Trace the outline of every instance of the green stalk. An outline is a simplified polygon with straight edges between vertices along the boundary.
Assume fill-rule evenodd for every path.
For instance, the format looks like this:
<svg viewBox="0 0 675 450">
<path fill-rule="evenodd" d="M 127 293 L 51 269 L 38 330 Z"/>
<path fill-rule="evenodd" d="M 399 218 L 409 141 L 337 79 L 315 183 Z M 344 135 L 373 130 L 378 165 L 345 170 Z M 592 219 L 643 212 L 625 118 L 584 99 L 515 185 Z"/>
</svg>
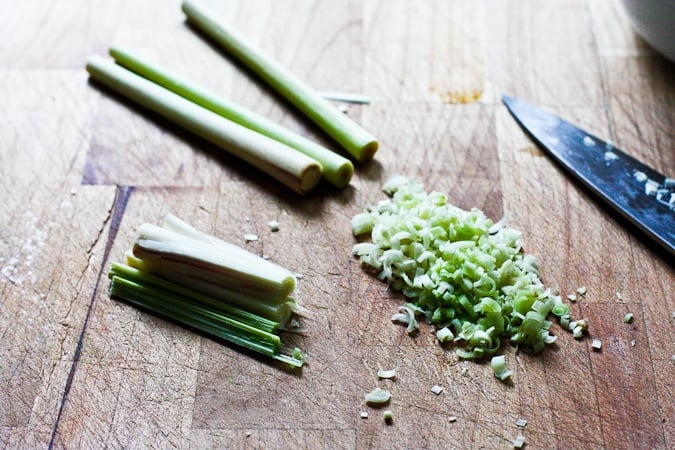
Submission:
<svg viewBox="0 0 675 450">
<path fill-rule="evenodd" d="M 152 82 L 100 57 L 94 56 L 88 62 L 86 68 L 92 78 L 142 106 L 159 114 L 170 121 L 203 138 L 263 171 L 300 194 L 306 194 L 314 188 L 320 179 L 322 168 L 320 163 L 288 146 L 224 118 Z"/>
<path fill-rule="evenodd" d="M 362 162 L 372 159 L 378 147 L 377 139 L 357 124 L 281 65 L 258 49 L 244 38 L 226 25 L 215 20 L 215 15 L 195 1 L 183 0 L 182 9 L 191 22 L 225 50 L 244 64 L 331 136 L 357 160 Z"/>
<path fill-rule="evenodd" d="M 216 313 L 226 316 L 269 333 L 274 333 L 278 331 L 281 325 L 280 323 L 257 315 L 240 308 L 235 307 L 229 304 L 220 302 L 213 298 L 172 282 L 166 280 L 147 272 L 142 271 L 127 265 L 117 263 L 113 263 L 109 272 L 110 279 L 115 276 L 181 297 L 186 300 L 209 309 Z"/>
<path fill-rule="evenodd" d="M 187 302 L 176 296 L 117 276 L 113 276 L 109 295 L 123 299 L 130 303 L 150 310 L 158 314 L 212 335 L 268 356 L 278 354 L 281 347 L 281 342 L 279 336 L 264 331 L 230 318 L 225 317 L 200 306 Z"/>
<path fill-rule="evenodd" d="M 193 291 L 245 310 L 257 315 L 280 323 L 282 327 L 286 325 L 296 307 L 294 301 L 290 299 L 280 304 L 267 304 L 264 299 L 253 297 L 206 281 L 198 280 L 193 277 L 170 270 L 163 266 L 158 266 L 127 253 L 127 264 L 132 267 L 143 272 L 155 274 L 163 279 L 171 280 L 175 283 L 187 287 Z"/>
<path fill-rule="evenodd" d="M 203 88 L 191 81 L 183 78 L 160 66 L 147 61 L 139 55 L 118 47 L 111 47 L 110 54 L 117 63 L 136 73 L 193 102 L 240 125 L 253 130 L 287 145 L 318 161 L 323 166 L 323 175 L 325 179 L 338 187 L 344 187 L 349 183 L 353 173 L 353 165 L 349 160 L 258 114 L 220 96 L 216 93 Z"/>
</svg>

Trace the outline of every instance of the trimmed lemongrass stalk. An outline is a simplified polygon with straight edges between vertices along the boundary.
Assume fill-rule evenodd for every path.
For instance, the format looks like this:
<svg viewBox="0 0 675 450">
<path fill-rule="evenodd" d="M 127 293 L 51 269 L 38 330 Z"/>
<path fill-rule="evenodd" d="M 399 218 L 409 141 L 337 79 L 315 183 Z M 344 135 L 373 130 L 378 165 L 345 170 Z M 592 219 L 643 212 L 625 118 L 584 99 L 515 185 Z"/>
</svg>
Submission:
<svg viewBox="0 0 675 450">
<path fill-rule="evenodd" d="M 324 130 L 357 160 L 362 162 L 372 159 L 378 147 L 378 142 L 375 137 L 353 121 L 311 88 L 291 73 L 287 69 L 257 48 L 245 38 L 224 24 L 216 20 L 214 14 L 195 1 L 183 0 L 182 9 L 189 21 L 202 31 L 225 50 L 244 64 Z"/>
<path fill-rule="evenodd" d="M 243 257 L 243 253 L 230 254 L 220 251 L 212 245 L 151 224 L 143 224 L 138 228 L 133 250 L 134 256 L 151 263 L 163 266 L 182 275 L 217 284 L 226 288 L 262 299 L 271 304 L 284 303 L 297 284 L 295 277 L 289 270 L 254 255 Z"/>
<path fill-rule="evenodd" d="M 226 119 L 136 74 L 98 56 L 94 56 L 89 59 L 86 68 L 92 78 L 133 101 L 225 150 L 261 170 L 300 194 L 306 194 L 314 188 L 320 179 L 322 169 L 320 163 L 288 146 Z"/>
<path fill-rule="evenodd" d="M 187 301 L 193 302 L 197 305 L 210 309 L 214 312 L 241 322 L 270 333 L 274 333 L 278 331 L 282 325 L 280 322 L 263 317 L 249 311 L 218 301 L 212 297 L 205 295 L 183 286 L 161 278 L 151 273 L 146 272 L 124 264 L 112 263 L 108 276 L 112 279 L 114 276 L 175 295 Z"/>
<path fill-rule="evenodd" d="M 126 261 L 129 266 L 145 273 L 154 274 L 164 280 L 170 280 L 195 292 L 213 299 L 220 304 L 226 303 L 279 323 L 284 327 L 288 322 L 297 306 L 293 300 L 289 298 L 284 302 L 279 304 L 272 304 L 266 303 L 266 299 L 261 299 L 235 291 L 222 286 L 195 278 L 169 269 L 164 265 L 137 258 L 131 254 L 126 254 Z"/>
<path fill-rule="evenodd" d="M 203 88 L 191 81 L 181 77 L 161 66 L 149 62 L 140 56 L 120 47 L 111 47 L 110 54 L 117 63 L 136 73 L 193 102 L 234 122 L 285 144 L 318 161 L 323 166 L 323 177 L 328 181 L 338 187 L 343 187 L 349 184 L 353 173 L 353 164 L 346 158 L 236 103 L 225 99 L 216 93 Z"/>
<path fill-rule="evenodd" d="M 135 306 L 149 310 L 158 315 L 165 317 L 203 332 L 270 357 L 283 361 L 295 367 L 300 367 L 304 364 L 302 360 L 289 355 L 281 354 L 283 347 L 279 336 L 231 318 L 222 315 L 201 306 L 191 303 L 176 295 L 117 276 L 113 276 L 110 288 L 110 295 L 123 300 Z"/>
</svg>

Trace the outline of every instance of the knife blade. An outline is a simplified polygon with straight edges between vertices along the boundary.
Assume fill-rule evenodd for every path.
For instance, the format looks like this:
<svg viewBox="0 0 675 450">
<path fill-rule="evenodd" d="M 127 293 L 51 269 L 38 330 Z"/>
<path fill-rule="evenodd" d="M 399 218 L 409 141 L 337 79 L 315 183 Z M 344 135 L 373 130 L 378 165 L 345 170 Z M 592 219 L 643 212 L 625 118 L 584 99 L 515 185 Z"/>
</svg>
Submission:
<svg viewBox="0 0 675 450">
<path fill-rule="evenodd" d="M 504 95 L 502 101 L 516 120 L 533 139 L 542 148 L 588 188 L 640 230 L 670 253 L 675 256 L 675 179 L 667 177 L 603 140 L 548 112 L 515 98 Z"/>
</svg>

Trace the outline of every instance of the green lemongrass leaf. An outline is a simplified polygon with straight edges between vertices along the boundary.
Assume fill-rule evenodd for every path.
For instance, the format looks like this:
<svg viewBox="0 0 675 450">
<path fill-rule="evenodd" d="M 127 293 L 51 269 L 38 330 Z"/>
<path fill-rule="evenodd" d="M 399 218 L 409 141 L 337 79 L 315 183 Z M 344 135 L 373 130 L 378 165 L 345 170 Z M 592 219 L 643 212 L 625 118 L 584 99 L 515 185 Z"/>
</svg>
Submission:
<svg viewBox="0 0 675 450">
<path fill-rule="evenodd" d="M 110 290 L 110 295 L 124 300 L 130 303 L 217 337 L 268 356 L 273 356 L 278 354 L 281 347 L 280 337 L 231 318 L 226 317 L 200 306 L 188 302 L 181 298 L 155 288 L 113 275 Z"/>
<path fill-rule="evenodd" d="M 287 145 L 318 161 L 323 166 L 323 176 L 330 182 L 338 187 L 343 187 L 348 184 L 353 174 L 353 165 L 349 160 L 326 148 L 311 141 L 268 119 L 233 102 L 225 99 L 219 94 L 209 91 L 186 79 L 156 64 L 151 63 L 141 56 L 121 47 L 111 47 L 110 53 L 117 63 L 138 74 L 191 101 L 236 123 Z"/>
<path fill-rule="evenodd" d="M 278 322 L 216 300 L 212 297 L 205 295 L 147 272 L 142 271 L 130 266 L 117 263 L 112 263 L 109 273 L 109 277 L 117 276 L 141 285 L 145 285 L 181 297 L 187 301 L 191 301 L 206 308 L 211 309 L 212 311 L 237 320 L 270 333 L 275 333 L 281 328 L 282 324 Z"/>
<path fill-rule="evenodd" d="M 233 122 L 109 61 L 97 56 L 92 56 L 87 63 L 86 68 L 92 78 L 118 93 L 206 140 L 261 170 L 300 194 L 306 194 L 314 188 L 321 178 L 322 166 L 317 161 L 282 143 Z"/>
<path fill-rule="evenodd" d="M 268 303 L 278 304 L 283 303 L 296 286 L 296 278 L 291 272 L 282 267 L 258 257 L 249 259 L 238 257 L 234 257 L 200 241 L 151 224 L 143 224 L 138 228 L 133 249 L 134 255 L 141 259 L 151 261 L 157 265 L 164 266 L 179 273 L 226 287 L 233 290 L 266 299 Z"/>
<path fill-rule="evenodd" d="M 227 52 L 245 65 L 312 120 L 332 137 L 358 161 L 366 161 L 372 159 L 378 147 L 378 142 L 373 136 L 332 105 L 281 65 L 265 54 L 228 26 L 216 20 L 215 15 L 196 1 L 186 0 L 182 4 L 182 9 L 190 22 L 202 31 Z"/>
</svg>

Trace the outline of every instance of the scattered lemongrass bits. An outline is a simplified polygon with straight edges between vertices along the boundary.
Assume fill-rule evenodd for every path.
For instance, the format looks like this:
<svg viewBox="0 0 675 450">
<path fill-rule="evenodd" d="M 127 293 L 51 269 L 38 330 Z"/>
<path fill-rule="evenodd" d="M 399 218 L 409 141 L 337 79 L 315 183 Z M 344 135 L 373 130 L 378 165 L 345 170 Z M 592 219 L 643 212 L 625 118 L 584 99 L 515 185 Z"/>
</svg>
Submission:
<svg viewBox="0 0 675 450">
<path fill-rule="evenodd" d="M 516 426 L 521 427 L 519 428 L 524 428 L 527 424 L 528 423 L 527 420 L 523 419 L 524 418 L 520 418 L 516 420 Z"/>
<path fill-rule="evenodd" d="M 630 312 L 629 312 L 625 314 L 623 320 L 624 323 L 628 324 L 632 323 L 632 322 L 634 318 L 634 314 Z"/>
<path fill-rule="evenodd" d="M 443 392 L 444 388 L 438 385 L 433 385 L 430 391 L 436 395 L 440 395 Z"/>
<path fill-rule="evenodd" d="M 384 184 L 383 191 L 390 197 L 368 207 L 366 211 L 355 215 L 351 221 L 353 234 L 363 240 L 353 246 L 352 253 L 365 265 L 376 269 L 379 278 L 410 299 L 391 320 L 409 325 L 408 333 L 417 329 L 416 316 L 422 316 L 426 322 L 434 324 L 439 328 L 438 341 L 464 344 L 455 351 L 461 359 L 475 359 L 496 353 L 500 346 L 500 336 L 506 336 L 519 347 L 537 353 L 557 339 L 550 333 L 551 321 L 546 318 L 551 314 L 570 324 L 570 307 L 542 285 L 535 257 L 522 253 L 521 232 L 505 226 L 505 218 L 495 224 L 476 208 L 466 211 L 449 204 L 446 195 L 439 192 L 426 192 L 420 182 L 395 175 Z"/>
<path fill-rule="evenodd" d="M 216 42 L 220 47 L 247 67 L 318 125 L 358 161 L 363 162 L 372 159 L 378 148 L 378 141 L 367 131 L 336 108 L 328 101 L 273 59 L 263 52 L 232 28 L 216 19 L 217 15 L 207 9 L 196 1 L 184 0 L 181 7 L 190 22 Z"/>
</svg>

